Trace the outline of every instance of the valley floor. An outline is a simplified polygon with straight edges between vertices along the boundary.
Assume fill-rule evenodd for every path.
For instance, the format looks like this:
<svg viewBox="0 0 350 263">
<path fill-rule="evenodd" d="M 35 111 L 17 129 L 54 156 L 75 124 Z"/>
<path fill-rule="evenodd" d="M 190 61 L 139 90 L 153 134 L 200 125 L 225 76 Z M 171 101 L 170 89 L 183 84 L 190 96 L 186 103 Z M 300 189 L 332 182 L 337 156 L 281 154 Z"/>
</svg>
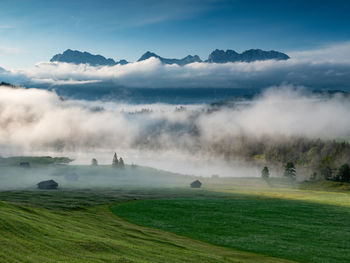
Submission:
<svg viewBox="0 0 350 263">
<path fill-rule="evenodd" d="M 345 192 L 310 190 L 301 190 L 294 187 L 270 186 L 260 179 L 203 179 L 203 189 L 175 188 L 152 188 L 68 189 L 53 191 L 28 190 L 6 191 L 0 192 L 0 262 L 240 262 L 244 263 L 261 262 L 345 262 L 350 254 L 350 194 Z"/>
</svg>

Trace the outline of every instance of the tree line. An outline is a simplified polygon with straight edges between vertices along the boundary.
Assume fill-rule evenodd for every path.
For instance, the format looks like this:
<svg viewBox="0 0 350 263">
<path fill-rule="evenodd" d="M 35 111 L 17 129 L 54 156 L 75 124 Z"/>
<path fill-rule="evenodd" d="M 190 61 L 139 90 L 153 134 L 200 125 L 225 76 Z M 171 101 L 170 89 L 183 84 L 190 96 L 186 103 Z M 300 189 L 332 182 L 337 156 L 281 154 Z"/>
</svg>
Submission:
<svg viewBox="0 0 350 263">
<path fill-rule="evenodd" d="M 115 168 L 124 168 L 125 166 L 123 158 L 121 156 L 118 160 L 118 157 L 116 153 L 115 152 L 112 160 L 112 167 Z M 91 161 L 91 165 L 94 166 L 98 166 L 98 162 L 96 158 L 93 158 Z"/>
<path fill-rule="evenodd" d="M 331 180 L 331 181 L 342 182 L 350 182 L 350 168 L 349 164 L 345 163 L 336 169 L 331 169 L 329 168 L 324 171 L 323 170 L 323 175 L 321 172 L 321 176 L 317 176 L 317 172 L 313 172 L 310 177 L 310 180 L 313 181 L 320 179 Z M 295 166 L 293 162 L 287 162 L 284 166 L 284 171 L 283 176 L 286 178 L 293 179 L 291 180 L 296 180 L 296 170 Z M 270 177 L 270 173 L 268 167 L 266 166 L 262 169 L 261 173 L 261 177 L 266 180 Z"/>
</svg>

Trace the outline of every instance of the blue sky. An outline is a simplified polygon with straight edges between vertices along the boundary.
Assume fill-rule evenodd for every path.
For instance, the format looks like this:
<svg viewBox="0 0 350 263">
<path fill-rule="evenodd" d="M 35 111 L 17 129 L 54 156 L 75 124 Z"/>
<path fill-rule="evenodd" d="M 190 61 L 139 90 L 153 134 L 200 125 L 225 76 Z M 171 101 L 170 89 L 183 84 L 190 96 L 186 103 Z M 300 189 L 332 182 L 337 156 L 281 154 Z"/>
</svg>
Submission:
<svg viewBox="0 0 350 263">
<path fill-rule="evenodd" d="M 183 57 L 189 54 L 196 54 L 205 59 L 211 51 L 217 48 L 241 51 L 251 48 L 274 49 L 286 52 L 297 50 L 315 49 L 330 44 L 350 41 L 350 1 L 300 0 L 280 1 L 264 0 L 227 1 L 213 0 L 184 0 L 168 1 L 150 0 L 146 1 L 136 0 L 96 1 L 84 0 L 57 1 L 37 0 L 2 0 L 0 16 L 0 67 L 9 68 L 28 67 L 39 61 L 48 61 L 54 54 L 59 53 L 68 48 L 97 53 L 116 59 L 136 60 L 147 50 L 153 51 L 164 57 Z"/>
</svg>

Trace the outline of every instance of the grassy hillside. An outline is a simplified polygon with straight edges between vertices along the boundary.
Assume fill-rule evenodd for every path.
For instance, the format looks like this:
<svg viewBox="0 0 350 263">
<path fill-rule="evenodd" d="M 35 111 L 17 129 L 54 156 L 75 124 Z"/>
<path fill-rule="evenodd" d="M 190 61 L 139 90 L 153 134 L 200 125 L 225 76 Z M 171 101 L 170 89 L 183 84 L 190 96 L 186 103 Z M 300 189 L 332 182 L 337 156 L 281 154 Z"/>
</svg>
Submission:
<svg viewBox="0 0 350 263">
<path fill-rule="evenodd" d="M 16 157 L 10 157 L 6 158 L 0 157 L 0 166 L 20 166 L 20 163 L 25 162 L 29 163 L 30 165 L 35 167 L 36 166 L 54 164 L 66 164 L 72 162 L 73 160 L 66 157 L 60 157 L 40 156 L 18 156 Z"/>
<path fill-rule="evenodd" d="M 110 166 L 90 166 L 56 165 L 52 164 L 28 168 L 4 166 L 0 170 L 0 188 L 8 189 L 12 186 L 15 190 L 0 191 L 0 262 L 244 262 L 292 262 L 282 258 L 307 262 L 347 262 L 343 260 L 350 252 L 349 244 L 350 194 L 342 188 L 337 193 L 339 186 L 320 191 L 323 185 L 318 185 L 313 191 L 311 185 L 303 184 L 304 189 L 299 185 L 280 179 L 263 180 L 259 178 L 199 178 L 203 183 L 202 189 L 190 189 L 189 184 L 195 178 L 144 167 L 134 167 L 128 166 L 124 169 L 115 169 Z M 35 190 L 35 183 L 45 179 L 55 179 L 59 184 L 59 190 Z M 133 222 L 159 228 L 158 230 L 132 224 L 121 219 L 109 210 L 119 204 L 113 211 Z M 73 181 L 65 176 L 77 173 L 79 180 Z M 184 236 L 169 233 L 164 230 L 180 234 Z"/>
<path fill-rule="evenodd" d="M 318 204 L 309 202 L 290 200 L 263 198 L 247 198 L 237 197 L 235 198 L 196 198 L 178 199 L 144 200 L 125 203 L 111 208 L 114 213 L 137 224 L 156 228 L 197 239 L 217 245 L 264 254 L 277 257 L 291 259 L 303 262 L 349 262 L 350 242 L 350 208 Z"/>
<path fill-rule="evenodd" d="M 110 212 L 107 206 L 98 206 L 77 210 L 50 210 L 0 202 L 0 262 L 114 262 L 250 262 L 259 262 L 282 263 L 287 261 L 215 246 L 157 230 L 153 230 L 133 225 L 122 220 Z"/>
</svg>

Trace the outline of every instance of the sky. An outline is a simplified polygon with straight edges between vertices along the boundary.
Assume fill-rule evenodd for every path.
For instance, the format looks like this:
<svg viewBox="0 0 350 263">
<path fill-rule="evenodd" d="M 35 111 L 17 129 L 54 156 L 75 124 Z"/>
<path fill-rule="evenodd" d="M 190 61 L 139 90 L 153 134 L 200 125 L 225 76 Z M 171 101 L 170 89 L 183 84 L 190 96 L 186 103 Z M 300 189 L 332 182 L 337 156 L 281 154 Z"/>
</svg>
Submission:
<svg viewBox="0 0 350 263">
<path fill-rule="evenodd" d="M 204 60 L 213 49 L 233 49 L 240 52 L 251 48 L 272 49 L 289 53 L 302 52 L 306 50 L 317 50 L 326 46 L 350 42 L 350 5 L 348 1 L 304 0 L 279 1 L 267 0 L 263 1 L 257 0 L 232 1 L 222 0 L 186 0 L 168 1 L 152 0 L 144 1 L 116 0 L 112 1 L 72 0 L 49 1 L 43 0 L 2 0 L 0 16 L 0 67 L 17 69 L 32 66 L 38 62 L 48 61 L 55 54 L 60 53 L 69 48 L 99 54 L 119 60 L 135 61 L 145 52 L 150 50 L 164 57 L 184 57 L 189 54 L 198 55 Z"/>
</svg>

